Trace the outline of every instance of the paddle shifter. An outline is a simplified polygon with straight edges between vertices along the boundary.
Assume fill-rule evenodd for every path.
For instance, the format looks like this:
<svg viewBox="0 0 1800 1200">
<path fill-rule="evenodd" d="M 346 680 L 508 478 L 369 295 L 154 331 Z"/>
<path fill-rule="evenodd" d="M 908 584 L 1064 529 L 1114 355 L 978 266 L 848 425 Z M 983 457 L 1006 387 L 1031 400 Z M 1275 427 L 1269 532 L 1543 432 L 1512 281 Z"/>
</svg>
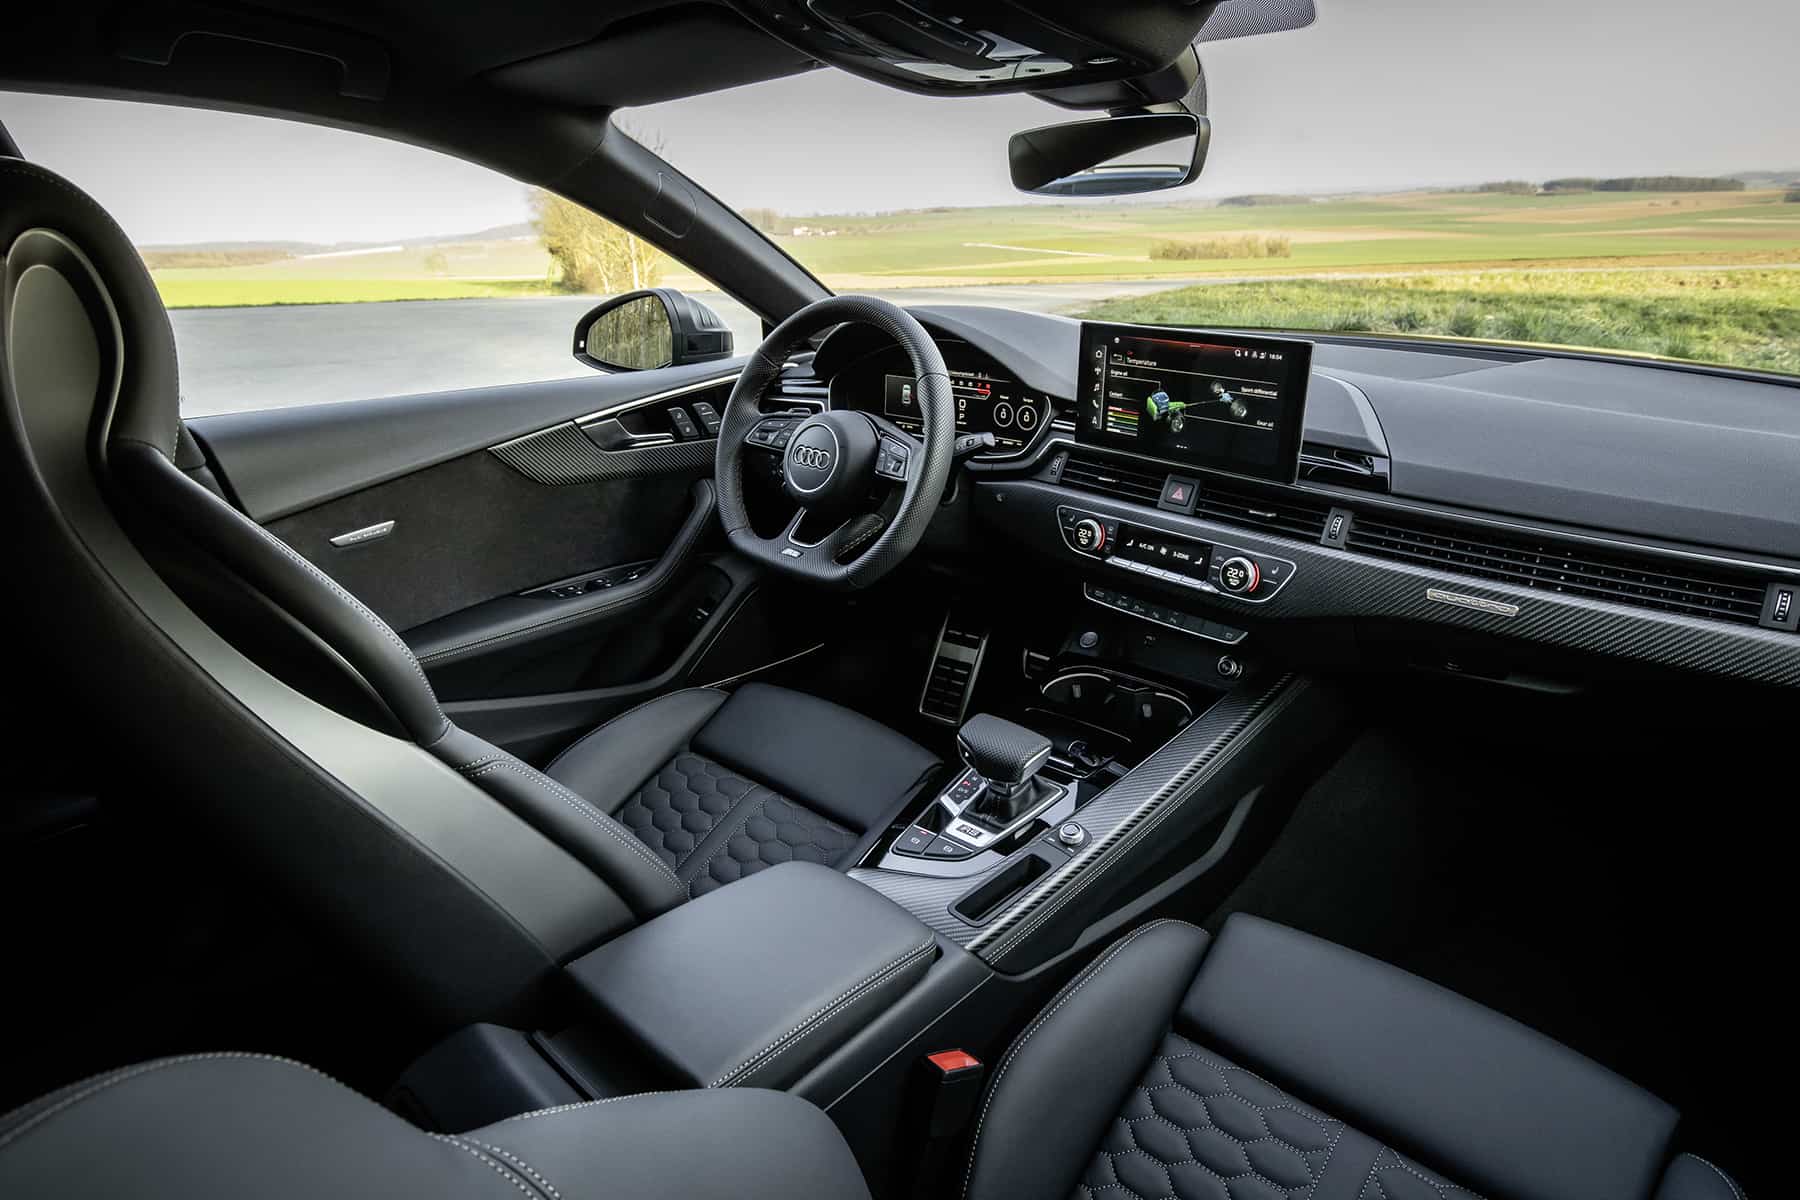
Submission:
<svg viewBox="0 0 1800 1200">
<path fill-rule="evenodd" d="M 1053 750 L 1051 740 L 1011 721 L 980 713 L 964 724 L 957 737 L 959 751 L 966 764 L 988 782 L 986 788 L 962 814 L 1002 830 L 1031 808 L 1041 797 L 1040 789 L 1051 786 L 1034 778 Z"/>
</svg>

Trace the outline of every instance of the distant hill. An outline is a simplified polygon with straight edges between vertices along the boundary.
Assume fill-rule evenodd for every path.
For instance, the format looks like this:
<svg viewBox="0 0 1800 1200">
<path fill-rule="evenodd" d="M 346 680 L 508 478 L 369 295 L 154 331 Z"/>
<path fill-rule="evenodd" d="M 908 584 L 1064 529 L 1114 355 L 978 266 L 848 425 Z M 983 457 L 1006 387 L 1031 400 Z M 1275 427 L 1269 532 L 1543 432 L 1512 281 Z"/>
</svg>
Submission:
<svg viewBox="0 0 1800 1200">
<path fill-rule="evenodd" d="M 137 247 L 147 259 L 154 255 L 160 260 L 180 258 L 206 258 L 237 263 L 268 261 L 289 257 L 370 249 L 399 243 L 411 246 L 431 246 L 461 243 L 499 241 L 536 235 L 530 223 L 519 222 L 465 233 L 388 239 L 377 241 L 354 241 L 325 243 L 298 241 L 219 241 L 149 244 Z M 161 260 L 151 265 L 188 265 Z"/>
</svg>

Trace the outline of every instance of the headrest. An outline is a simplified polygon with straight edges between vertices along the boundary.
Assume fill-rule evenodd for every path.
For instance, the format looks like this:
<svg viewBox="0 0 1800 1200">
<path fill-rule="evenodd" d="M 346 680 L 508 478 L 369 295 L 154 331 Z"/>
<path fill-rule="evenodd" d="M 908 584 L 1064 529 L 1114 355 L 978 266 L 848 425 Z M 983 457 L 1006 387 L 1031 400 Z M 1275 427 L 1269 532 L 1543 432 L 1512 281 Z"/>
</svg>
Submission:
<svg viewBox="0 0 1800 1200">
<path fill-rule="evenodd" d="M 110 427 L 109 439 L 131 439 L 147 443 L 174 459 L 180 430 L 178 369 L 172 329 L 165 308 L 143 262 L 124 232 L 92 198 L 54 173 L 22 159 L 0 158 L 0 255 L 8 260 L 7 278 L 15 277 L 20 259 L 43 260 L 52 239 L 65 243 L 93 270 L 118 316 L 124 349 L 120 390 Z M 0 326 L 0 351 L 9 337 L 10 318 Z M 10 283 L 3 301 L 12 304 Z"/>
</svg>

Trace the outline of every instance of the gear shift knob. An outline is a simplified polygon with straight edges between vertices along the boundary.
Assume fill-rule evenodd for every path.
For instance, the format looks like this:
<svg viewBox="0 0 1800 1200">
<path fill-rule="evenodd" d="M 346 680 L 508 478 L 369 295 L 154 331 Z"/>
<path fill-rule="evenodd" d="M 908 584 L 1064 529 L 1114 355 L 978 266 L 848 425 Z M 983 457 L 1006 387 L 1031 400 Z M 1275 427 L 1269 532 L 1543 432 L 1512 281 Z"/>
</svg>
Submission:
<svg viewBox="0 0 1800 1200">
<path fill-rule="evenodd" d="M 1031 779 L 1047 760 L 1052 750 L 1051 740 L 1018 724 L 987 714 L 978 714 L 963 725 L 957 737 L 959 751 L 965 763 L 1003 792 L 1010 792 Z"/>
</svg>

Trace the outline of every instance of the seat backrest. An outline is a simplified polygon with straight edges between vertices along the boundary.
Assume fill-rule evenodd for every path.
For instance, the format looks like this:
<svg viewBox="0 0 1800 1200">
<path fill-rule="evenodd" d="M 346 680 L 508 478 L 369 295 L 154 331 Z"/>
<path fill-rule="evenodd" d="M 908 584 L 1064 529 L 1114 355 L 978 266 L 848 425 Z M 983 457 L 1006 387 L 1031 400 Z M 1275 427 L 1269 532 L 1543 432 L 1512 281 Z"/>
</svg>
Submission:
<svg viewBox="0 0 1800 1200">
<path fill-rule="evenodd" d="M 182 469 L 175 349 L 169 320 L 147 271 L 123 232 L 91 199 L 53 173 L 17 159 L 0 159 L 0 488 L 5 488 L 15 553 L 32 567 L 15 590 L 47 663 L 90 708 L 84 715 L 139 782 L 186 801 L 276 883 L 284 885 L 435 1011 L 458 1023 L 505 1010 L 565 958 L 666 904 L 673 887 L 624 849 L 568 845 L 494 799 L 456 766 L 501 754 L 451 727 L 415 659 L 396 634 L 336 585 Z M 312 695 L 209 621 L 171 585 L 180 564 L 250 598 L 238 608 L 340 662 L 345 685 L 381 717 L 373 726 Z M 541 809 L 567 809 L 567 800 L 540 786 L 522 789 Z"/>
</svg>

